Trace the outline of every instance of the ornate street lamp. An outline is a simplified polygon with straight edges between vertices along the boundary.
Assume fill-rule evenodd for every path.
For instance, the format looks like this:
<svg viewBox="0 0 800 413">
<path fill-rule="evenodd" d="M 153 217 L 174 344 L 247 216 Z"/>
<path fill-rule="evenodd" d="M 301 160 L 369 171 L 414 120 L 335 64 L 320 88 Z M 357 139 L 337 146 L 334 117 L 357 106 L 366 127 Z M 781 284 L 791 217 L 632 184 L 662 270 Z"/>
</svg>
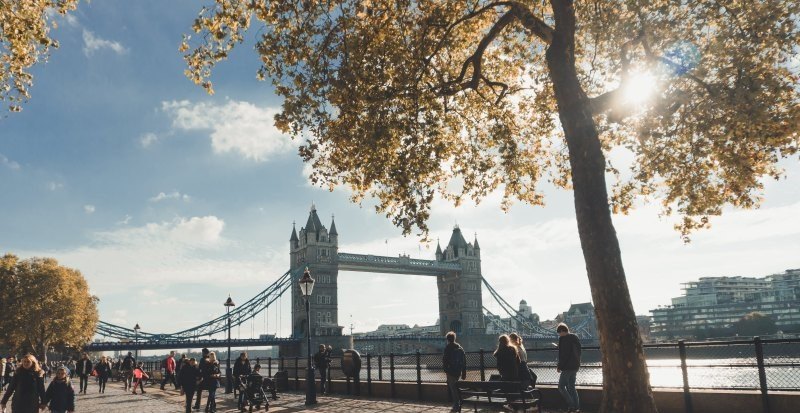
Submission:
<svg viewBox="0 0 800 413">
<path fill-rule="evenodd" d="M 311 275 L 307 266 L 302 277 L 299 281 L 300 290 L 305 302 L 307 317 L 307 349 L 308 355 L 306 385 L 306 394 L 305 405 L 312 405 L 317 404 L 314 374 L 314 369 L 312 364 L 311 341 L 311 335 L 312 335 L 310 323 L 311 319 L 310 312 L 310 299 L 315 282 Z"/>
<path fill-rule="evenodd" d="M 226 378 L 226 393 L 232 393 L 232 379 L 231 356 L 231 329 L 230 308 L 235 305 L 230 296 L 229 296 L 224 304 L 226 308 L 227 321 L 228 333 L 227 342 L 228 346 L 227 351 Z"/>
<path fill-rule="evenodd" d="M 138 361 L 139 354 L 138 353 L 138 333 L 141 328 L 137 322 L 134 328 L 135 334 L 135 357 L 137 360 Z"/>
</svg>

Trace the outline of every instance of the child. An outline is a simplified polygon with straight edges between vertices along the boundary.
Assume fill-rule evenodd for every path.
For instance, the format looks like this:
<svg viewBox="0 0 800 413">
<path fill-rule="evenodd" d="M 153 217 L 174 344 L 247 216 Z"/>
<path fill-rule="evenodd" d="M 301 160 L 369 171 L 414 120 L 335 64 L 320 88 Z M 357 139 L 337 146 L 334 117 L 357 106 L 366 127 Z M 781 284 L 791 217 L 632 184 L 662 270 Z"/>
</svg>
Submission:
<svg viewBox="0 0 800 413">
<path fill-rule="evenodd" d="M 71 382 L 67 377 L 67 369 L 64 367 L 58 367 L 56 371 L 55 376 L 49 385 L 46 391 L 46 402 L 49 406 L 50 412 L 55 413 L 72 413 L 75 409 L 75 393 Z"/>
<path fill-rule="evenodd" d="M 144 382 L 150 377 L 143 371 L 143 362 L 138 362 L 133 372 L 133 376 L 135 380 L 132 394 L 136 394 L 137 385 L 141 388 L 141 394 L 145 394 L 144 386 Z"/>
</svg>

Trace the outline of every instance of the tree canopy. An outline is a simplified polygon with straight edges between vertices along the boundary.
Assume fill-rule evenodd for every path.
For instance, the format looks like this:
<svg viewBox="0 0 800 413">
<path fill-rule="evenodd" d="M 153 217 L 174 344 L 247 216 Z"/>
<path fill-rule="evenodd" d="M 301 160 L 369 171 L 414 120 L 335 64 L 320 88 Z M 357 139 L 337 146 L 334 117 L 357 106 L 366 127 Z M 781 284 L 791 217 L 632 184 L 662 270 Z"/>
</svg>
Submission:
<svg viewBox="0 0 800 413">
<path fill-rule="evenodd" d="M 78 0 L 0 0 L 0 100 L 8 102 L 10 111 L 20 111 L 22 104 L 30 98 L 30 88 L 33 84 L 33 76 L 30 72 L 30 68 L 40 61 L 46 61 L 52 48 L 58 48 L 58 42 L 50 37 L 50 29 L 56 25 L 52 18 L 56 13 L 64 15 L 77 7 Z"/>
<path fill-rule="evenodd" d="M 98 319 L 97 298 L 90 294 L 87 282 L 79 271 L 59 265 L 54 258 L 33 258 L 21 260 L 14 255 L 8 254 L 0 258 L 0 311 L 3 315 L 0 319 L 0 330 L 4 331 L 0 339 L 6 347 L 19 350 L 32 351 L 45 361 L 47 348 L 56 345 L 62 345 L 75 348 L 81 347 L 92 339 Z"/>
<path fill-rule="evenodd" d="M 427 221 L 436 194 L 457 204 L 465 198 L 479 199 L 496 190 L 504 191 L 504 208 L 515 199 L 534 204 L 544 204 L 543 181 L 574 190 L 577 223 L 598 323 L 604 385 L 600 412 L 656 412 L 611 212 L 626 212 L 638 197 L 661 199 L 664 213 L 683 216 L 678 227 L 685 236 L 694 229 L 708 225 L 708 216 L 718 214 L 724 205 L 751 207 L 758 204 L 764 176 L 779 177 L 778 159 L 798 153 L 800 115 L 797 60 L 799 3 L 789 0 L 771 0 L 759 2 L 705 0 L 678 2 L 663 0 L 590 1 L 554 0 L 309 0 L 282 2 L 263 0 L 219 0 L 202 9 L 192 28 L 202 35 L 196 43 L 188 35 L 182 44 L 189 78 L 212 93 L 211 69 L 242 41 L 255 20 L 258 27 L 255 49 L 263 61 L 256 77 L 270 79 L 284 102 L 275 126 L 303 141 L 299 154 L 313 166 L 312 182 L 330 188 L 343 184 L 353 189 L 355 202 L 369 196 L 378 199 L 378 208 L 407 234 L 416 228 L 427 237 Z M 613 148 L 623 148 L 634 158 L 626 170 L 617 169 L 608 156 Z M 609 196 L 605 175 L 617 175 Z"/>
<path fill-rule="evenodd" d="M 285 100 L 275 125 L 305 142 L 300 155 L 314 166 L 313 181 L 323 186 L 349 185 L 356 201 L 371 195 L 379 200 L 379 208 L 407 233 L 415 227 L 427 232 L 426 221 L 435 192 L 456 202 L 468 197 L 478 200 L 499 187 L 504 193 L 506 207 L 514 198 L 533 204 L 543 204 L 542 180 L 569 189 L 570 166 L 545 57 L 557 24 L 553 5 L 563 2 L 460 0 L 308 0 L 293 2 L 218 0 L 214 6 L 202 9 L 193 30 L 205 34 L 197 45 L 188 37 L 182 46 L 188 66 L 187 75 L 212 93 L 211 68 L 237 44 L 252 25 L 259 26 L 256 48 L 263 62 L 257 77 L 270 79 Z M 626 212 L 638 197 L 661 200 L 664 212 L 684 217 L 679 227 L 683 234 L 708 225 L 709 216 L 719 214 L 724 204 L 750 208 L 759 204 L 764 177 L 780 178 L 782 172 L 775 162 L 798 152 L 800 113 L 798 94 L 799 3 L 780 0 L 757 2 L 704 0 L 684 2 L 638 0 L 575 2 L 574 63 L 582 87 L 591 105 L 605 154 L 618 146 L 627 149 L 634 159 L 626 170 L 607 161 L 607 171 L 617 175 L 610 201 L 615 212 Z"/>
<path fill-rule="evenodd" d="M 733 325 L 733 331 L 740 336 L 754 336 L 774 334 L 778 331 L 775 321 L 770 316 L 757 312 L 752 312 L 744 316 Z"/>
</svg>

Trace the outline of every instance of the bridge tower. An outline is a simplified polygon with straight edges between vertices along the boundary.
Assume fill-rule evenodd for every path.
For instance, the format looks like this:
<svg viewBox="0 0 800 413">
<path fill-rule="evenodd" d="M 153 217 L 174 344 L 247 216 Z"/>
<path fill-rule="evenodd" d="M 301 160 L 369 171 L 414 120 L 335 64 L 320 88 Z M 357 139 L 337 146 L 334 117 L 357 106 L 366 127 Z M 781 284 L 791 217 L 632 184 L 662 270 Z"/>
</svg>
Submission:
<svg viewBox="0 0 800 413">
<path fill-rule="evenodd" d="M 311 305 L 311 329 L 315 338 L 321 338 L 327 336 L 342 336 L 343 326 L 338 325 L 338 235 L 333 217 L 329 231 L 322 223 L 316 211 L 316 207 L 312 204 L 307 222 L 300 230 L 299 235 L 294 227 L 290 238 L 290 259 L 293 276 L 291 292 L 292 302 L 292 337 L 301 338 L 307 337 L 307 330 L 305 304 L 300 292 L 298 281 L 304 267 L 308 267 L 315 281 Z"/>
<path fill-rule="evenodd" d="M 480 248 L 476 236 L 473 243 L 467 243 L 459 227 L 455 226 L 448 244 L 443 251 L 437 242 L 436 260 L 442 262 L 452 262 L 460 264 L 461 271 L 453 271 L 437 276 L 437 283 L 439 299 L 440 331 L 443 334 L 452 330 L 461 336 L 476 336 L 485 334 L 485 327 L 481 294 L 482 282 Z"/>
</svg>

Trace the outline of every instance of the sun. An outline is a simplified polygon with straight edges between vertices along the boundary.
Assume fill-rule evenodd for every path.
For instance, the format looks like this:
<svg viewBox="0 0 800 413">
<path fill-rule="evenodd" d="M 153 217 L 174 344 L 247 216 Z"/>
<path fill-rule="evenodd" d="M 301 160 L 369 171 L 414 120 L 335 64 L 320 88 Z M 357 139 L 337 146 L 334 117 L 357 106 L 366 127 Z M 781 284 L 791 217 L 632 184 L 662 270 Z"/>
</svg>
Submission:
<svg viewBox="0 0 800 413">
<path fill-rule="evenodd" d="M 641 72 L 633 75 L 628 79 L 623 90 L 623 98 L 626 103 L 631 104 L 642 104 L 648 101 L 655 91 L 657 86 L 657 78 L 648 72 Z"/>
</svg>

